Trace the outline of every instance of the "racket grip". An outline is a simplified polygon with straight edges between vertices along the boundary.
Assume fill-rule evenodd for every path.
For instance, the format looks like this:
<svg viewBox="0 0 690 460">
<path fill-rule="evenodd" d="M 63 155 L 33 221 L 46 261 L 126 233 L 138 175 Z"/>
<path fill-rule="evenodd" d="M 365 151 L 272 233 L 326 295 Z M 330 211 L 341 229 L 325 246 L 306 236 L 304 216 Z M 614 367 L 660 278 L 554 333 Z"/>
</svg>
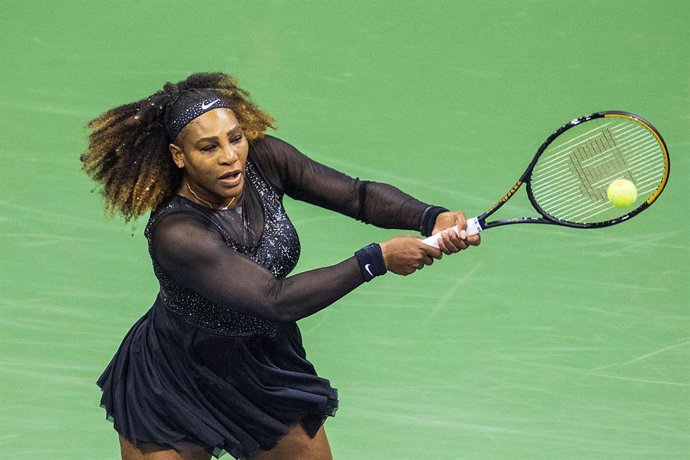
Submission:
<svg viewBox="0 0 690 460">
<path fill-rule="evenodd" d="M 479 233 L 483 230 L 479 222 L 477 217 L 467 219 L 466 232 L 467 235 L 474 235 Z M 438 248 L 438 241 L 442 232 L 439 232 L 423 240 L 422 239 L 422 243 Z M 459 228 L 455 225 L 452 230 L 459 234 Z"/>
</svg>

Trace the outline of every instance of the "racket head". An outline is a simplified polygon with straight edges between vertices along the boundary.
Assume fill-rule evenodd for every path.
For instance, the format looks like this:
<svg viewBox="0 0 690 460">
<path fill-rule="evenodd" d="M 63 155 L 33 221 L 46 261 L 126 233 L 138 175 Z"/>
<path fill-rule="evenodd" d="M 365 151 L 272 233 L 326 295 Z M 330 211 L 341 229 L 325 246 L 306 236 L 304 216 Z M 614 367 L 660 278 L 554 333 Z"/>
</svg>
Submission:
<svg viewBox="0 0 690 460">
<path fill-rule="evenodd" d="M 521 180 L 526 183 L 528 196 L 532 204 L 542 217 L 542 222 L 581 228 L 593 228 L 614 225 L 635 216 L 651 205 L 663 191 L 668 180 L 670 169 L 670 160 L 667 147 L 660 133 L 647 121 L 632 113 L 620 111 L 604 111 L 574 119 L 554 132 L 541 146 Z M 607 191 L 610 184 L 617 179 L 627 179 L 637 187 L 637 198 L 629 207 L 616 207 L 608 200 Z"/>
</svg>

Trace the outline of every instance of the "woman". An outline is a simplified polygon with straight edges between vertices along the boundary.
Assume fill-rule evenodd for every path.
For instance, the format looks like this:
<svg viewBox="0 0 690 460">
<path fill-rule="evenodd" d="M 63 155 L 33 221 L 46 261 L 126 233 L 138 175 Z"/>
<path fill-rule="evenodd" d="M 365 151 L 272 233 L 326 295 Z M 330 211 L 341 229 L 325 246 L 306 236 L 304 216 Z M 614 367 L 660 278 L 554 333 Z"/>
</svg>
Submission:
<svg viewBox="0 0 690 460">
<path fill-rule="evenodd" d="M 389 271 L 406 276 L 442 257 L 479 243 L 479 237 L 445 231 L 437 249 L 423 244 L 419 238 L 403 236 L 361 248 L 354 256 L 332 266 L 287 277 L 298 261 L 300 247 L 297 235 L 281 204 L 285 194 L 381 227 L 417 230 L 426 236 L 466 222 L 463 214 L 424 204 L 389 185 L 353 179 L 313 161 L 288 144 L 263 133 L 274 124 L 270 116 L 258 109 L 230 75 L 204 72 L 170 85 L 148 98 L 110 110 L 89 123 L 89 149 L 81 156 L 84 170 L 102 186 L 107 209 L 130 219 L 152 210 L 145 232 L 154 270 L 161 288 L 153 307 L 134 325 L 98 382 L 103 391 L 102 404 L 120 435 L 122 459 L 205 459 L 227 452 L 238 458 L 267 459 L 290 458 L 332 458 L 322 423 L 337 410 L 337 393 L 325 379 L 319 377 L 306 357 L 296 321 L 323 309 L 358 286 Z"/>
</svg>

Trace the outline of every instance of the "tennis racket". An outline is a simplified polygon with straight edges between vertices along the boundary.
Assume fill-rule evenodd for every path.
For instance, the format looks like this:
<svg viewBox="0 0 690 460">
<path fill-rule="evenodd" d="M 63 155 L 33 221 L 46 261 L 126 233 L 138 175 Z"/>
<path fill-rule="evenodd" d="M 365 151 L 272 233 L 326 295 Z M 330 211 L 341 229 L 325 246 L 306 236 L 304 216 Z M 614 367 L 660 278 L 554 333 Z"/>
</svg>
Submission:
<svg viewBox="0 0 690 460">
<path fill-rule="evenodd" d="M 618 111 L 604 111 L 574 119 L 550 135 L 537 151 L 530 164 L 515 185 L 494 205 L 480 215 L 467 220 L 467 234 L 476 234 L 486 229 L 505 225 L 530 223 L 558 225 L 577 228 L 601 228 L 627 221 L 649 207 L 661 194 L 668 180 L 670 169 L 670 159 L 666 145 L 659 132 L 648 122 L 634 114 Z M 521 217 L 490 221 L 486 220 L 499 209 L 519 190 L 524 183 L 529 200 L 539 216 Z M 607 192 L 609 185 L 617 179 L 624 179 L 633 183 L 637 190 L 637 199 L 628 207 L 615 207 L 608 199 Z M 438 248 L 439 233 L 422 241 L 427 244 Z"/>
</svg>

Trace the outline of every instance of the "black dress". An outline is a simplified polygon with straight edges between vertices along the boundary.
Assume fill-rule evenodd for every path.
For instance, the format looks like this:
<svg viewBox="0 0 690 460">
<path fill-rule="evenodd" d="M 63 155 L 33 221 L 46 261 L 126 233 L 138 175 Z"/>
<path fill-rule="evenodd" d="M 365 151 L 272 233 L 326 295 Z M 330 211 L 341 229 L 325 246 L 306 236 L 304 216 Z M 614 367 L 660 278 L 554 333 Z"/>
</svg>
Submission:
<svg viewBox="0 0 690 460">
<path fill-rule="evenodd" d="M 282 200 L 284 193 L 380 227 L 418 230 L 427 235 L 440 209 L 425 204 L 388 185 L 353 179 L 307 158 L 291 146 L 269 135 L 251 144 L 245 175 L 245 188 L 237 208 L 217 211 L 194 203 L 181 196 L 174 196 L 152 214 L 145 231 L 154 270 L 161 289 L 151 309 L 133 326 L 98 382 L 103 392 L 101 403 L 118 432 L 138 447 L 161 446 L 183 451 L 203 448 L 217 456 L 227 452 L 238 458 L 262 449 L 271 449 L 293 423 L 301 422 L 308 434 L 313 437 L 328 416 L 332 416 L 337 408 L 337 393 L 327 380 L 319 377 L 306 356 L 296 321 L 326 307 L 364 282 L 355 256 L 332 266 L 287 277 L 298 261 L 300 249 L 297 233 L 284 211 Z"/>
</svg>

